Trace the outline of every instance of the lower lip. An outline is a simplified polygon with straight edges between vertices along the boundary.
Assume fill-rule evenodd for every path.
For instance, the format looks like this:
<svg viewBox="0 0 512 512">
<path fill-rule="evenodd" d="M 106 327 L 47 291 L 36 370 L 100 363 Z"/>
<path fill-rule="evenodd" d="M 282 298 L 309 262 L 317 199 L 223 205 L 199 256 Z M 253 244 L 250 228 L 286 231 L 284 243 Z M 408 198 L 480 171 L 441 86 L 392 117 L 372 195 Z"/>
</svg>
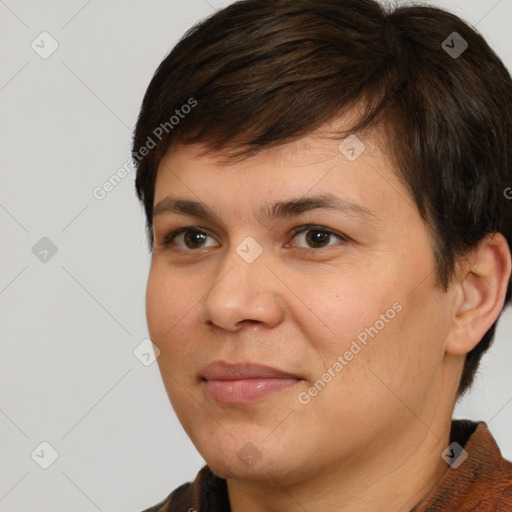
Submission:
<svg viewBox="0 0 512 512">
<path fill-rule="evenodd" d="M 210 380 L 203 382 L 209 395 L 218 402 L 234 404 L 247 403 L 255 401 L 269 395 L 286 389 L 299 382 L 299 379 L 287 378 L 253 378 L 249 379 L 225 380 Z"/>
</svg>

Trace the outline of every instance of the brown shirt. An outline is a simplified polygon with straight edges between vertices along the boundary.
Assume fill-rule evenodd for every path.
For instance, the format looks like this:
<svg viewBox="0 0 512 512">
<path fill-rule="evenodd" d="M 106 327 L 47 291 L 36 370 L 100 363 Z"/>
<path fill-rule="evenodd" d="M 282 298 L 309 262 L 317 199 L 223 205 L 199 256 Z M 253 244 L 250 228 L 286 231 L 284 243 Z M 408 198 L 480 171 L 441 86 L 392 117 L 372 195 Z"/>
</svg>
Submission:
<svg viewBox="0 0 512 512">
<path fill-rule="evenodd" d="M 503 458 L 495 441 L 484 422 L 477 423 L 466 420 L 454 420 L 452 424 L 450 440 L 462 446 L 467 454 L 467 458 L 458 466 L 456 455 L 441 480 L 425 499 L 416 505 L 410 512 L 512 512 L 512 463 Z M 226 480 L 216 477 L 206 464 L 199 472 L 193 482 L 184 484 L 177 488 L 162 502 L 143 512 L 230 512 Z"/>
</svg>

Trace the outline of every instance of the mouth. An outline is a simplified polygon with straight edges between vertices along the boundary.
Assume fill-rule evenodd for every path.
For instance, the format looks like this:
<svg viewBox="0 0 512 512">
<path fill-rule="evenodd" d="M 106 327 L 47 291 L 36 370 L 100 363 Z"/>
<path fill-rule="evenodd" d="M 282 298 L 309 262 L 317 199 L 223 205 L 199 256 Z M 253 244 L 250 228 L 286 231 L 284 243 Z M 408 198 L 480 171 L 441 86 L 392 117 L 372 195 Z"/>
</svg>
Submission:
<svg viewBox="0 0 512 512">
<path fill-rule="evenodd" d="M 202 370 L 200 374 L 201 384 L 208 396 L 217 402 L 227 404 L 237 404 L 250 403 L 290 388 L 303 380 L 300 376 L 274 368 L 256 363 L 229 363 L 222 361 L 216 361 Z"/>
</svg>

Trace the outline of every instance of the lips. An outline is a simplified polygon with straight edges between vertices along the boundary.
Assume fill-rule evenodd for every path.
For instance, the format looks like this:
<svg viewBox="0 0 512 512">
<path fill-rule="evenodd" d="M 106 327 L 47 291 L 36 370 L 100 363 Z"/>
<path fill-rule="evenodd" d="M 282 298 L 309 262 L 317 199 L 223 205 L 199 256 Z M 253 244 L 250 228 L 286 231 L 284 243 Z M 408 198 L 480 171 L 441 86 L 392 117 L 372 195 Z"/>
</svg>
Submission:
<svg viewBox="0 0 512 512">
<path fill-rule="evenodd" d="M 209 396 L 218 402 L 229 404 L 239 404 L 252 402 L 263 398 L 267 396 L 284 390 L 296 384 L 302 380 L 298 375 L 268 366 L 249 362 L 233 364 L 222 361 L 216 361 L 205 367 L 200 373 L 201 382 Z"/>
<path fill-rule="evenodd" d="M 200 373 L 201 378 L 208 380 L 233 380 L 242 379 L 265 378 L 291 378 L 300 379 L 300 377 L 291 373 L 276 369 L 269 366 L 248 362 L 235 364 L 222 361 L 216 361 L 205 367 Z"/>
</svg>

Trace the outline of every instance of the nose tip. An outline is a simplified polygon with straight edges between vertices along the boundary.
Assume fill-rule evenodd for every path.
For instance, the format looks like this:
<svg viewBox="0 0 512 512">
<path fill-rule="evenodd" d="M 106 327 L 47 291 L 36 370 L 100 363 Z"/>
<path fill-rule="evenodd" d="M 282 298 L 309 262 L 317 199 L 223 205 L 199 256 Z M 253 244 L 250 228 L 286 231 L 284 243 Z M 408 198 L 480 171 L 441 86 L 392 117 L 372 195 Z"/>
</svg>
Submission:
<svg viewBox="0 0 512 512">
<path fill-rule="evenodd" d="M 244 327 L 251 327 L 263 323 L 266 327 L 273 326 L 280 322 L 283 316 L 282 303 L 277 295 L 276 282 L 273 274 L 254 261 L 249 264 L 237 254 L 234 254 L 234 258 L 229 260 L 230 267 L 216 283 L 210 288 L 203 301 L 200 318 L 203 323 L 211 327 L 216 326 L 234 332 Z M 245 245 L 241 244 L 237 247 L 244 249 Z M 251 242 L 247 241 L 249 248 L 251 248 Z"/>
</svg>

